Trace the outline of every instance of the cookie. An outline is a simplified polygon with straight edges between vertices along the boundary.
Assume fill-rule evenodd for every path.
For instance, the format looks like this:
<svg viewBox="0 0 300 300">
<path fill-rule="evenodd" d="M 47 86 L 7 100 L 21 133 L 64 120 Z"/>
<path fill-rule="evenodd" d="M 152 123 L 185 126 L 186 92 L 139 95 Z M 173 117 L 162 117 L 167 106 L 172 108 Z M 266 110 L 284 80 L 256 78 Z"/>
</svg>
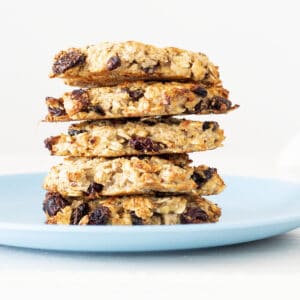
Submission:
<svg viewBox="0 0 300 300">
<path fill-rule="evenodd" d="M 71 48 L 60 52 L 55 56 L 50 77 L 56 77 L 63 78 L 66 84 L 81 87 L 87 87 L 112 86 L 127 81 L 148 80 L 171 81 L 187 81 L 200 82 L 206 86 L 220 85 L 218 68 L 209 61 L 208 57 L 204 54 L 176 48 L 172 47 L 164 48 L 159 48 L 154 46 L 132 41 L 116 43 L 105 42 L 97 45 L 93 45 L 82 48 Z"/>
<path fill-rule="evenodd" d="M 81 225 L 161 225 L 184 224 L 199 224 L 217 222 L 221 214 L 221 209 L 215 204 L 201 197 L 188 195 L 168 196 L 145 195 L 139 196 L 109 197 L 101 197 L 94 200 L 87 201 L 86 199 L 78 198 L 63 197 L 58 193 L 47 193 L 43 205 L 43 209 L 46 215 L 46 223 L 50 224 Z"/>
<path fill-rule="evenodd" d="M 85 156 L 89 157 L 94 156 L 111 157 L 131 155 L 149 155 L 169 153 L 183 153 L 213 149 L 221 145 L 224 138 L 223 130 L 221 130 L 216 122 L 202 122 L 171 118 L 149 118 L 145 119 L 138 119 L 126 120 L 122 119 L 95 121 L 87 121 L 69 126 L 68 134 L 50 137 L 45 140 L 45 145 L 49 150 L 52 155 L 65 156 Z"/>
<path fill-rule="evenodd" d="M 224 88 L 218 87 L 205 88 L 199 84 L 189 83 L 165 82 L 128 82 L 116 86 L 74 90 L 66 93 L 60 98 L 46 97 L 46 104 L 48 108 L 48 114 L 44 120 L 51 122 L 56 121 L 85 120 L 109 119 L 116 118 L 141 117 L 171 115 L 198 114 L 219 114 L 226 113 L 237 108 L 239 105 L 233 105 L 228 99 L 228 92 Z"/>
<path fill-rule="evenodd" d="M 53 192 L 57 192 L 64 196 L 77 197 L 85 197 L 88 199 L 92 199 L 102 196 L 129 195 L 138 194 L 153 194 L 157 192 L 164 193 L 186 193 L 198 195 L 207 195 L 218 194 L 225 188 L 225 184 L 218 174 L 216 169 L 205 166 L 194 167 L 190 166 L 187 159 L 178 157 L 172 158 L 172 156 L 167 157 L 153 156 L 133 157 L 113 158 L 109 159 L 105 158 L 67 157 L 62 163 L 52 167 L 45 179 L 43 187 L 47 190 Z"/>
</svg>

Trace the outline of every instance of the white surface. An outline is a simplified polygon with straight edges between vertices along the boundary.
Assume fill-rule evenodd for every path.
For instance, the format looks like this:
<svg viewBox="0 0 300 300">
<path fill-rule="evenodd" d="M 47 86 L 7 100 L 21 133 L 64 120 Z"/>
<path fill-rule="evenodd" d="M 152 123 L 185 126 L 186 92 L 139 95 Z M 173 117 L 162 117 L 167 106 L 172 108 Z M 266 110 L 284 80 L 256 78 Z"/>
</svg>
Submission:
<svg viewBox="0 0 300 300">
<path fill-rule="evenodd" d="M 55 162 L 42 147 L 42 139 L 50 134 L 59 132 L 57 125 L 47 126 L 38 122 L 45 113 L 44 96 L 58 96 L 67 89 L 59 80 L 49 80 L 47 76 L 53 54 L 64 47 L 78 46 L 105 40 L 139 40 L 164 46 L 173 45 L 207 53 L 214 62 L 219 65 L 224 84 L 230 91 L 232 101 L 241 104 L 240 110 L 224 116 L 201 117 L 200 119 L 217 119 L 225 130 L 227 138 L 224 149 L 194 155 L 196 162 L 204 162 L 218 167 L 220 172 L 299 179 L 299 172 L 289 166 L 299 166 L 299 155 L 289 155 L 285 147 L 300 131 L 299 111 L 300 105 L 298 89 L 300 60 L 299 30 L 300 26 L 298 1 L 131 1 L 0 1 L 1 63 L 0 173 L 46 170 Z M 238 294 L 243 299 L 280 298 L 299 299 L 295 289 L 299 282 L 300 260 L 300 230 L 279 237 L 247 245 L 189 252 L 139 255 L 92 255 L 43 252 L 0 247 L 0 283 L 2 296 L 8 290 L 7 300 L 28 291 L 32 298 L 68 298 L 73 294 L 72 298 L 110 298 L 135 299 L 162 298 L 187 299 L 187 295 L 198 300 L 209 294 L 209 299 L 235 298 Z"/>
<path fill-rule="evenodd" d="M 191 251 L 185 251 L 169 253 L 143 254 L 120 254 L 108 255 L 102 254 L 64 253 L 24 250 L 4 247 L 0 248 L 0 256 L 6 259 L 1 260 L 1 286 L 6 290 L 18 285 L 18 289 L 12 289 L 12 294 L 20 295 L 28 291 L 35 300 L 40 298 L 53 299 L 53 295 L 59 295 L 61 300 L 64 295 L 68 299 L 86 299 L 90 297 L 94 299 L 218 299 L 287 299 L 299 299 L 299 282 L 300 274 L 299 269 L 300 231 L 295 231 L 288 234 L 264 241 L 230 247 Z"/>
<path fill-rule="evenodd" d="M 278 167 L 278 159 L 287 144 L 300 130 L 298 90 L 300 61 L 299 25 L 299 1 L 158 1 L 83 1 L 11 1 L 0 2 L 1 48 L 1 129 L 0 133 L 1 149 L 0 168 L 4 160 L 18 160 L 20 167 L 27 168 L 28 162 L 23 157 L 34 157 L 40 161 L 39 168 L 45 170 L 53 163 L 41 141 L 51 133 L 57 134 L 60 130 L 56 125 L 47 126 L 38 122 L 45 115 L 44 96 L 58 96 L 68 88 L 58 79 L 49 80 L 48 75 L 53 55 L 62 48 L 84 45 L 105 40 L 124 40 L 133 39 L 164 46 L 173 45 L 207 53 L 213 62 L 219 65 L 224 84 L 230 91 L 232 101 L 241 104 L 240 110 L 225 116 L 200 117 L 200 119 L 217 119 L 225 129 L 227 139 L 224 147 L 221 151 L 202 154 L 199 159 L 217 166 L 227 172 L 256 174 L 256 165 L 260 163 L 260 175 L 282 176 Z M 12 115 L 16 123 L 11 124 Z M 234 160 L 237 167 L 231 166 Z"/>
</svg>

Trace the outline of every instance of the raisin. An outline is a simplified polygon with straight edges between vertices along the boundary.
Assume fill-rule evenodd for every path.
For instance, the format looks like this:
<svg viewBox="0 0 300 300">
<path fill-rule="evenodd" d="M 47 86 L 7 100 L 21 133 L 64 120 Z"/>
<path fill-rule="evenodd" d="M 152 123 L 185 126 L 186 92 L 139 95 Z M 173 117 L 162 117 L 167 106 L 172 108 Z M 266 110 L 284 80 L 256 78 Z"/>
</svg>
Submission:
<svg viewBox="0 0 300 300">
<path fill-rule="evenodd" d="M 78 130 L 70 128 L 68 131 L 68 133 L 70 136 L 74 136 L 79 134 L 87 132 L 88 131 L 83 129 L 79 130 Z"/>
<path fill-rule="evenodd" d="M 48 107 L 48 112 L 53 116 L 59 116 L 66 115 L 66 112 L 64 106 L 63 100 L 62 98 L 46 97 L 46 103 Z"/>
<path fill-rule="evenodd" d="M 52 136 L 50 137 L 45 139 L 44 142 L 45 147 L 49 150 L 52 151 L 52 149 L 53 145 L 57 142 L 60 137 L 58 136 Z"/>
<path fill-rule="evenodd" d="M 87 96 L 88 96 L 86 91 L 82 89 L 76 89 L 78 90 L 74 90 L 70 93 L 72 94 L 70 95 L 72 100 L 81 100 L 87 98 Z"/>
<path fill-rule="evenodd" d="M 88 92 L 86 90 L 80 89 L 76 89 L 78 90 L 73 90 L 70 95 L 70 96 L 72 100 L 76 100 L 78 103 L 78 109 L 76 110 L 77 112 L 82 111 L 88 111 L 88 107 L 90 103 L 89 96 Z"/>
<path fill-rule="evenodd" d="M 202 175 L 197 172 L 194 172 L 191 177 L 196 183 L 199 189 L 200 188 L 208 181 L 208 180 L 212 178 L 213 174 L 216 173 L 217 170 L 214 168 L 209 168 L 201 172 L 204 174 Z"/>
<path fill-rule="evenodd" d="M 136 212 L 131 211 L 133 212 L 130 212 L 131 219 L 132 223 L 132 225 L 143 225 L 143 219 L 139 217 L 134 213 Z"/>
<path fill-rule="evenodd" d="M 209 104 L 209 108 L 212 109 L 217 110 L 221 112 L 225 112 L 229 109 L 231 108 L 232 102 L 227 99 L 222 97 L 216 96 L 212 98 Z"/>
<path fill-rule="evenodd" d="M 203 121 L 202 128 L 203 132 L 204 131 L 210 128 L 210 126 L 211 122 L 209 122 L 205 121 L 204 123 Z"/>
<path fill-rule="evenodd" d="M 129 145 L 133 148 L 138 151 L 142 151 L 149 152 L 147 151 L 155 152 L 160 151 L 158 150 L 162 149 L 162 145 L 163 144 L 152 141 L 150 138 L 140 137 L 134 137 L 130 140 L 129 141 Z"/>
<path fill-rule="evenodd" d="M 201 112 L 208 109 L 208 106 L 207 101 L 202 101 L 202 100 L 200 101 L 196 104 L 194 108 L 194 112 L 198 113 L 202 113 Z M 191 112 L 193 112 L 192 110 Z"/>
<path fill-rule="evenodd" d="M 209 122 L 203 122 L 202 129 L 204 131 L 211 128 L 211 126 L 213 131 L 214 131 L 219 128 L 219 126 L 217 122 L 211 121 Z"/>
<path fill-rule="evenodd" d="M 110 211 L 107 207 L 100 205 L 89 214 L 89 220 L 88 224 L 91 225 L 104 225 L 108 223 L 110 215 Z"/>
<path fill-rule="evenodd" d="M 80 221 L 84 215 L 87 215 L 89 211 L 89 207 L 87 203 L 82 203 L 72 211 L 70 223 L 73 225 L 77 225 Z"/>
<path fill-rule="evenodd" d="M 199 96 L 203 98 L 207 96 L 207 90 L 201 87 L 201 86 L 198 86 L 194 87 L 191 91 L 198 95 Z"/>
<path fill-rule="evenodd" d="M 96 113 L 101 115 L 105 115 L 105 113 L 103 109 L 100 105 L 96 105 L 98 106 L 91 106 L 89 107 L 91 111 L 97 112 Z"/>
<path fill-rule="evenodd" d="M 120 58 L 116 55 L 117 56 L 112 56 L 107 62 L 107 69 L 110 71 L 115 69 L 121 66 L 121 62 Z"/>
<path fill-rule="evenodd" d="M 126 87 L 127 88 L 122 88 L 121 91 L 124 92 L 128 93 L 128 94 L 132 100 L 137 101 L 142 97 L 144 96 L 144 91 L 142 89 L 130 90 L 130 89 Z"/>
<path fill-rule="evenodd" d="M 49 113 L 53 116 L 59 116 L 66 115 L 66 112 L 64 108 L 54 107 L 48 107 L 48 109 Z"/>
<path fill-rule="evenodd" d="M 56 74 L 61 74 L 63 73 L 67 70 L 73 67 L 78 66 L 84 64 L 86 57 L 86 55 L 82 54 L 80 51 L 76 49 L 68 52 L 62 52 L 54 63 L 52 69 L 53 73 Z"/>
<path fill-rule="evenodd" d="M 130 97 L 134 100 L 137 101 L 142 97 L 144 96 L 144 91 L 140 89 L 136 89 L 138 90 L 129 90 L 129 92 L 128 92 Z"/>
<path fill-rule="evenodd" d="M 103 185 L 101 184 L 99 184 L 95 182 L 94 182 L 90 184 L 87 190 L 87 192 L 89 195 L 92 194 L 100 193 L 102 191 L 103 187 Z"/>
<path fill-rule="evenodd" d="M 43 209 L 49 216 L 53 216 L 56 215 L 57 212 L 69 204 L 68 203 L 59 193 L 48 192 L 43 203 Z"/>
<path fill-rule="evenodd" d="M 92 137 L 89 141 L 92 145 L 96 143 L 97 139 L 96 137 Z"/>
<path fill-rule="evenodd" d="M 203 171 L 203 172 L 207 180 L 211 178 L 212 178 L 212 177 L 217 171 L 217 169 L 215 168 L 209 168 Z"/>
<path fill-rule="evenodd" d="M 181 215 L 181 223 L 184 224 L 197 224 L 207 222 L 209 219 L 207 214 L 204 210 L 199 207 L 189 207 L 191 208 L 187 208 L 185 212 Z"/>
</svg>

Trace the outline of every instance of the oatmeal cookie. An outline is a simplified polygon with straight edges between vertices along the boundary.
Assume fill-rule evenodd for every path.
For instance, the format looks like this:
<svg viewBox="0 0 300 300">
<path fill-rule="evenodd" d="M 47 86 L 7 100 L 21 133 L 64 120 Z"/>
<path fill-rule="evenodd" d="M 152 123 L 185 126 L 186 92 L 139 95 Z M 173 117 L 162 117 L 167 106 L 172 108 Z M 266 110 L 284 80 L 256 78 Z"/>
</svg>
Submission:
<svg viewBox="0 0 300 300">
<path fill-rule="evenodd" d="M 77 197 L 85 197 L 89 199 L 93 199 L 102 196 L 128 195 L 139 194 L 152 194 L 157 192 L 166 193 L 186 193 L 198 195 L 207 195 L 218 194 L 224 189 L 225 185 L 223 181 L 217 173 L 217 169 L 208 167 L 203 165 L 195 167 L 190 166 L 185 158 L 174 158 L 170 157 L 150 156 L 139 157 L 131 156 L 133 157 L 113 158 L 101 158 L 71 157 L 65 158 L 62 163 L 52 167 L 45 179 L 44 184 L 45 189 L 52 192 L 57 192 L 64 196 Z"/>
<path fill-rule="evenodd" d="M 127 120 L 122 119 L 95 121 L 86 121 L 81 123 L 70 125 L 68 133 L 50 137 L 45 140 L 45 145 L 52 155 L 65 156 L 84 156 L 91 157 L 95 156 L 110 157 L 133 155 L 151 155 L 169 153 L 183 153 L 213 149 L 221 145 L 224 139 L 223 130 L 219 128 L 218 123 L 214 122 L 202 122 L 171 118 L 152 118 Z"/>
<path fill-rule="evenodd" d="M 78 225 L 161 225 L 184 224 L 197 224 L 217 222 L 221 214 L 221 209 L 215 204 L 199 196 L 183 195 L 172 196 L 142 195 L 115 197 L 100 197 L 94 200 L 88 200 L 81 198 L 62 197 L 59 193 L 48 192 L 43 203 L 43 209 L 46 215 L 46 224 L 53 224 Z"/>
<path fill-rule="evenodd" d="M 44 120 L 51 122 L 59 121 L 82 120 L 90 120 L 120 118 L 172 115 L 197 114 L 219 114 L 226 113 L 237 108 L 239 105 L 233 105 L 228 99 L 228 91 L 221 87 L 216 87 L 206 88 L 198 84 L 193 83 L 159 82 L 128 82 L 116 86 L 74 90 L 66 93 L 61 98 L 46 97 L 46 104 L 48 108 L 48 114 Z"/>
<path fill-rule="evenodd" d="M 220 85 L 218 68 L 209 61 L 208 57 L 204 54 L 176 48 L 172 47 L 164 48 L 160 48 L 133 41 L 116 43 L 106 42 L 81 48 L 71 48 L 60 52 L 55 56 L 50 77 L 56 77 L 63 78 L 66 84 L 81 87 L 110 86 L 118 84 L 125 81 L 149 80 L 170 81 L 187 81 L 200 82 L 206 86 Z"/>
</svg>

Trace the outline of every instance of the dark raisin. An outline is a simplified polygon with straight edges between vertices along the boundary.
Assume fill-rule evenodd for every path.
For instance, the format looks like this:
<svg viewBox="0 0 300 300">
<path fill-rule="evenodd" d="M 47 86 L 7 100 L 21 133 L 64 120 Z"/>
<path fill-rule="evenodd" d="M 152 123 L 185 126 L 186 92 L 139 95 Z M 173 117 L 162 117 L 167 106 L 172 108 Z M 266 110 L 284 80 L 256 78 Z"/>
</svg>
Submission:
<svg viewBox="0 0 300 300">
<path fill-rule="evenodd" d="M 204 123 L 203 121 L 202 128 L 203 132 L 204 131 L 210 128 L 210 126 L 211 122 L 209 122 L 205 121 Z"/>
<path fill-rule="evenodd" d="M 78 103 L 78 108 L 77 110 L 78 112 L 81 111 L 83 112 L 88 111 L 88 107 L 90 103 L 89 96 L 89 95 L 87 91 L 82 89 L 78 89 L 72 91 L 70 96 L 72 100 L 76 100 Z"/>
<path fill-rule="evenodd" d="M 43 209 L 49 216 L 53 216 L 56 215 L 57 212 L 63 208 L 68 205 L 68 201 L 63 198 L 59 193 L 48 192 L 43 203 Z"/>
<path fill-rule="evenodd" d="M 208 221 L 209 219 L 207 214 L 204 210 L 199 207 L 189 207 L 191 208 L 187 208 L 185 212 L 181 215 L 181 223 L 184 224 L 195 224 L 204 223 Z"/>
<path fill-rule="evenodd" d="M 97 138 L 95 137 L 91 137 L 93 138 L 89 139 L 89 141 L 91 144 L 95 144 L 97 140 Z"/>
<path fill-rule="evenodd" d="M 213 175 L 217 170 L 214 168 L 209 168 L 201 172 L 204 174 L 199 174 L 198 172 L 194 172 L 191 177 L 196 183 L 199 189 L 200 188 L 213 176 Z"/>
<path fill-rule="evenodd" d="M 232 102 L 227 99 L 222 97 L 216 96 L 210 100 L 209 107 L 210 109 L 217 110 L 220 112 L 225 112 L 229 109 L 231 108 Z"/>
<path fill-rule="evenodd" d="M 210 128 L 212 128 L 213 132 L 214 131 L 219 128 L 219 126 L 217 122 L 211 121 L 209 122 L 203 122 L 202 129 L 204 131 Z"/>
<path fill-rule="evenodd" d="M 70 128 L 68 131 L 68 133 L 70 136 L 74 136 L 79 134 L 87 132 L 88 131 L 83 129 L 79 130 L 78 130 Z"/>
<path fill-rule="evenodd" d="M 107 62 L 107 69 L 110 71 L 115 69 L 121 66 L 121 61 L 119 57 L 118 56 L 114 56 L 110 58 Z"/>
<path fill-rule="evenodd" d="M 86 56 L 78 50 L 77 51 L 76 49 L 68 52 L 62 52 L 54 63 L 52 69 L 53 73 L 56 74 L 61 74 L 65 72 L 67 70 L 73 67 L 81 65 L 85 62 Z"/>
<path fill-rule="evenodd" d="M 45 139 L 44 142 L 45 147 L 49 150 L 52 151 L 52 149 L 53 145 L 57 142 L 60 137 L 58 136 L 52 136 L 50 137 Z"/>
<path fill-rule="evenodd" d="M 79 223 L 83 216 L 87 215 L 89 211 L 89 207 L 87 203 L 82 203 L 72 211 L 70 223 L 73 225 L 77 225 Z"/>
<path fill-rule="evenodd" d="M 215 168 L 207 168 L 209 169 L 205 169 L 203 172 L 205 176 L 205 177 L 207 180 L 211 179 L 213 175 L 217 172 L 217 169 Z"/>
<path fill-rule="evenodd" d="M 128 93 L 128 94 L 132 100 L 137 101 L 142 97 L 144 96 L 144 91 L 142 89 L 130 90 L 130 89 L 126 87 L 127 88 L 122 88 L 121 91 L 124 92 Z"/>
<path fill-rule="evenodd" d="M 98 106 L 91 106 L 89 107 L 91 111 L 93 111 L 100 115 L 105 115 L 105 113 L 103 109 L 100 105 L 96 105 Z"/>
<path fill-rule="evenodd" d="M 86 91 L 82 89 L 76 89 L 78 90 L 73 90 L 71 93 L 71 99 L 74 100 L 81 100 L 87 98 L 88 96 Z"/>
<path fill-rule="evenodd" d="M 94 182 L 90 184 L 87 190 L 87 192 L 89 195 L 92 194 L 100 193 L 102 191 L 103 187 L 103 185 L 101 184 L 99 184 L 95 182 Z"/>
<path fill-rule="evenodd" d="M 129 92 L 128 92 L 130 97 L 134 100 L 136 101 L 140 99 L 142 96 L 143 98 L 144 92 L 144 91 L 140 89 L 136 89 L 138 90 L 129 90 Z"/>
<path fill-rule="evenodd" d="M 196 105 L 195 104 L 194 111 L 192 111 L 190 112 L 201 113 L 203 111 L 208 109 L 207 101 L 201 101 L 203 100 L 199 101 Z"/>
<path fill-rule="evenodd" d="M 64 108 L 54 107 L 48 107 L 48 109 L 49 113 L 53 116 L 59 116 L 66 115 L 66 112 Z"/>
<path fill-rule="evenodd" d="M 88 224 L 91 225 L 104 225 L 108 223 L 110 215 L 110 211 L 107 207 L 100 205 L 89 214 L 89 220 Z"/>
<path fill-rule="evenodd" d="M 131 211 L 133 212 L 130 212 L 131 219 L 132 223 L 132 225 L 143 225 L 143 219 L 139 217 L 134 213 L 136 212 Z"/>
<path fill-rule="evenodd" d="M 199 96 L 203 98 L 207 96 L 207 90 L 199 86 L 197 86 L 193 88 L 192 91 L 193 92 Z"/>
<path fill-rule="evenodd" d="M 163 144 L 152 141 L 150 138 L 140 137 L 133 137 L 130 141 L 129 139 L 129 143 L 131 147 L 138 151 L 152 152 L 156 152 L 160 150 L 161 149 Z"/>
</svg>

